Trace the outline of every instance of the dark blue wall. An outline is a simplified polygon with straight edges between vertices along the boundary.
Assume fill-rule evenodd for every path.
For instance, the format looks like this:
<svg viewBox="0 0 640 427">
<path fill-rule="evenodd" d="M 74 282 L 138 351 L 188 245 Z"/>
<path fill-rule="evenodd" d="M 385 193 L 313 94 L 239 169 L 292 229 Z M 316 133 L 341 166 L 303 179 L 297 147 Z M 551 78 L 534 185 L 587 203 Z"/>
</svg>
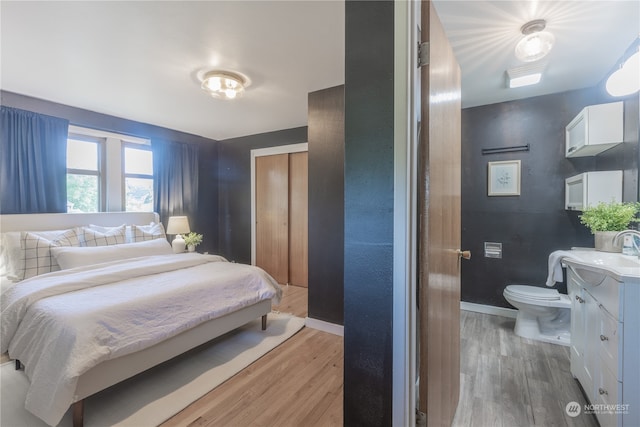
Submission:
<svg viewBox="0 0 640 427">
<path fill-rule="evenodd" d="M 218 201 L 217 168 L 217 141 L 199 136 L 157 126 L 125 119 L 22 95 L 1 90 L 0 94 L 1 104 L 8 106 L 67 119 L 73 125 L 151 139 L 155 138 L 182 143 L 197 144 L 199 148 L 199 181 L 198 198 L 199 208 L 197 217 L 191 219 L 191 228 L 205 236 L 199 250 L 213 252 L 218 252 L 216 236 L 218 235 L 217 224 Z"/>
<path fill-rule="evenodd" d="M 237 262 L 251 264 L 251 169 L 250 154 L 251 150 L 276 146 L 307 142 L 307 126 L 297 128 L 230 139 L 220 141 L 218 153 L 218 204 L 219 208 L 218 237 L 220 253 L 228 259 Z"/>
<path fill-rule="evenodd" d="M 73 125 L 145 138 L 155 138 L 184 143 L 215 143 L 215 140 L 162 127 L 87 110 L 53 102 L 5 91 L 0 91 L 0 103 L 4 105 L 67 119 Z"/>
<path fill-rule="evenodd" d="M 337 324 L 343 324 L 344 295 L 343 291 L 344 267 L 344 85 L 310 93 L 308 99 L 308 134 L 309 142 L 308 161 L 309 183 L 309 250 L 308 283 L 309 317 Z"/>
<path fill-rule="evenodd" d="M 393 225 L 394 187 L 393 159 L 394 77 L 394 5 L 392 1 L 347 1 L 345 6 L 346 30 L 345 99 L 345 185 L 344 301 L 344 426 L 391 426 L 392 406 Z"/>
<path fill-rule="evenodd" d="M 636 200 L 638 189 L 638 95 L 625 99 L 625 143 L 594 157 L 565 158 L 565 127 L 586 105 L 618 101 L 605 94 L 601 87 L 591 88 L 466 109 L 462 110 L 462 247 L 471 250 L 474 255 L 471 260 L 462 264 L 461 284 L 463 301 L 511 308 L 501 294 L 508 284 L 527 284 L 543 286 L 546 280 L 548 255 L 554 250 L 570 248 L 574 246 L 593 247 L 593 237 L 587 228 L 578 221 L 579 212 L 564 210 L 564 179 L 586 171 L 601 170 L 624 170 L 624 196 L 626 201 Z M 487 162 L 513 159 L 521 159 L 521 196 L 499 197 L 487 197 Z M 488 155 L 481 155 L 481 148 L 503 147 L 530 144 L 530 151 Z M 503 243 L 503 259 L 486 258 L 482 255 L 484 241 Z M 566 284 L 557 284 L 559 291 L 566 292 Z"/>
</svg>

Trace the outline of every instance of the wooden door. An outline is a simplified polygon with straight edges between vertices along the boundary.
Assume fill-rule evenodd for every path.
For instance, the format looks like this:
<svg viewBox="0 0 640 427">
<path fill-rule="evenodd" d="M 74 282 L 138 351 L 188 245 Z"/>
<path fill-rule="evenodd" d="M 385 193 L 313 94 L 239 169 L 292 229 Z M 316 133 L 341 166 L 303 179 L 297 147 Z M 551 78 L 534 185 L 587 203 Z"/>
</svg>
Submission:
<svg viewBox="0 0 640 427">
<path fill-rule="evenodd" d="M 308 286 L 308 152 L 299 152 L 289 154 L 289 284 L 305 287 Z"/>
<path fill-rule="evenodd" d="M 429 64 L 421 68 L 421 129 L 419 156 L 419 199 L 420 221 L 419 252 L 419 369 L 420 381 L 418 410 L 426 414 L 427 426 L 451 426 L 459 400 L 460 348 L 460 261 L 459 255 L 461 226 L 460 200 L 461 162 L 460 140 L 461 131 L 460 70 L 431 1 L 422 1 L 421 37 L 423 42 L 429 42 Z"/>
<path fill-rule="evenodd" d="M 308 152 L 297 152 L 255 157 L 255 195 L 256 233 L 255 237 L 256 249 L 256 265 L 262 268 L 270 274 L 281 284 L 290 284 L 307 287 L 308 282 Z"/>
<path fill-rule="evenodd" d="M 264 269 L 279 283 L 284 284 L 288 283 L 289 267 L 289 183 L 289 154 L 284 154 L 255 157 L 256 233 L 256 265 Z"/>
</svg>

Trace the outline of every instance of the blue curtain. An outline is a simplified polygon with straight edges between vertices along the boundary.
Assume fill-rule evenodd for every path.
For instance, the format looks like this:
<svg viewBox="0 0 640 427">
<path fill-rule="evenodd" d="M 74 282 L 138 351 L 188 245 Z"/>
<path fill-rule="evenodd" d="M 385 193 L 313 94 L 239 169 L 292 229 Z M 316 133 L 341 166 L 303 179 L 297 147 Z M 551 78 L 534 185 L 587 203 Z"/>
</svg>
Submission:
<svg viewBox="0 0 640 427">
<path fill-rule="evenodd" d="M 193 227 L 198 205 L 198 146 L 191 144 L 187 144 L 158 140 L 152 140 L 152 147 L 154 158 L 154 207 L 166 227 L 169 216 L 180 215 L 185 215 L 189 217 L 191 227 Z"/>
<path fill-rule="evenodd" d="M 66 152 L 69 120 L 38 114 L 33 112 L 2 106 L 1 110 L 0 171 L 0 214 L 66 212 L 67 195 L 66 190 Z"/>
</svg>

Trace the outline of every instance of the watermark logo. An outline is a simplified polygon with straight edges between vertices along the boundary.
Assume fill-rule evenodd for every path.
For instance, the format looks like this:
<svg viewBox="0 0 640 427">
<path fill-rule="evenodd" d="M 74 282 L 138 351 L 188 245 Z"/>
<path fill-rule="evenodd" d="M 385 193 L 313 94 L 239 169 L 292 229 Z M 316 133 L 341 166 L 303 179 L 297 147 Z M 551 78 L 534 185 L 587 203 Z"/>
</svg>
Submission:
<svg viewBox="0 0 640 427">
<path fill-rule="evenodd" d="M 572 401 L 566 405 L 565 410 L 568 416 L 573 417 L 577 417 L 581 412 L 581 406 L 578 402 Z"/>
<path fill-rule="evenodd" d="M 629 414 L 629 404 L 585 404 L 583 409 L 584 409 L 585 414 Z"/>
<path fill-rule="evenodd" d="M 568 416 L 574 418 L 578 416 L 583 412 L 586 414 L 629 414 L 629 404 L 586 404 L 582 407 L 578 402 L 572 401 L 565 406 L 565 411 Z"/>
</svg>

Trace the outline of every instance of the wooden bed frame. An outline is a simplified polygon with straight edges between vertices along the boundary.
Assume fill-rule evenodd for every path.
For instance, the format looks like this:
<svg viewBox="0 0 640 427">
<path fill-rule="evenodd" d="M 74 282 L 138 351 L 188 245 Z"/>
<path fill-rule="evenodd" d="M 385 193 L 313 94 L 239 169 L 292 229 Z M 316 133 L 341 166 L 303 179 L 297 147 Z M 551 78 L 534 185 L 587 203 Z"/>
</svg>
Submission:
<svg viewBox="0 0 640 427">
<path fill-rule="evenodd" d="M 94 394 L 173 358 L 239 327 L 259 317 L 262 317 L 262 330 L 266 330 L 267 322 L 267 315 L 271 310 L 271 300 L 265 300 L 229 314 L 206 322 L 146 349 L 101 363 L 79 377 L 74 397 L 73 410 L 73 426 L 79 427 L 83 426 L 84 399 Z M 70 214 L 44 214 L 0 215 L 0 232 L 17 231 L 38 231 L 63 229 L 92 224 L 103 226 L 118 226 L 122 224 L 132 224 L 141 225 L 160 221 L 157 213 L 121 212 L 110 213 Z M 16 368 L 20 368 L 20 362 L 16 360 Z"/>
</svg>

